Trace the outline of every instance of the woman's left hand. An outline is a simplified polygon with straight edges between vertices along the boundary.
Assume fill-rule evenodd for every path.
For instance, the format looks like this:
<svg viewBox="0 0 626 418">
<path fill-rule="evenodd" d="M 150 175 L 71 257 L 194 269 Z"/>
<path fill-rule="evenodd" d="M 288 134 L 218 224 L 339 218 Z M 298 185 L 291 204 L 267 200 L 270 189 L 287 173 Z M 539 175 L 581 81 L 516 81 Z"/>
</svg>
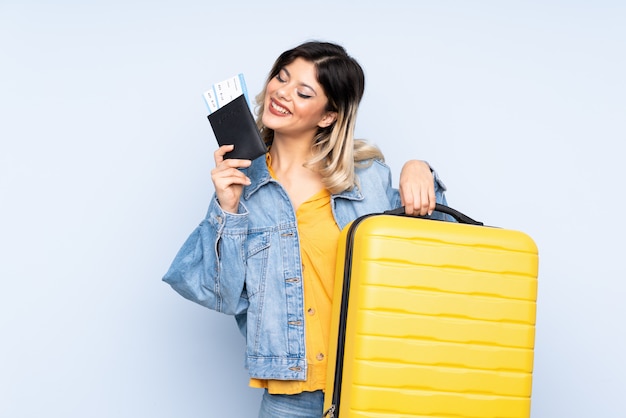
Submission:
<svg viewBox="0 0 626 418">
<path fill-rule="evenodd" d="M 399 183 L 399 190 L 402 204 L 405 208 L 405 213 L 409 215 L 430 215 L 434 211 L 436 202 L 434 183 L 434 178 L 429 165 L 425 161 L 411 160 L 406 162 L 401 171 Z"/>
</svg>

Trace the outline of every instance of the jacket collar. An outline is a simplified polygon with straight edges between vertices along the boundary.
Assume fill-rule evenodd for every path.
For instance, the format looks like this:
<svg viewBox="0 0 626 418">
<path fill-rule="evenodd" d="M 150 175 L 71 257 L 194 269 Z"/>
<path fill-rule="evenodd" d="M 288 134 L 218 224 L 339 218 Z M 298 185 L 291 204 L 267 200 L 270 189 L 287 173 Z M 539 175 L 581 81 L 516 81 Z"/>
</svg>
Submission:
<svg viewBox="0 0 626 418">
<path fill-rule="evenodd" d="M 355 187 L 350 190 L 346 190 L 340 193 L 336 194 L 334 194 L 331 196 L 333 199 L 338 198 L 343 198 L 348 200 L 359 201 L 363 200 L 365 198 L 364 197 L 359 186 L 357 184 Z"/>
<path fill-rule="evenodd" d="M 252 165 L 243 171 L 252 180 L 250 185 L 244 187 L 243 196 L 247 200 L 262 186 L 272 181 L 266 162 L 266 153 L 252 161 Z"/>
</svg>

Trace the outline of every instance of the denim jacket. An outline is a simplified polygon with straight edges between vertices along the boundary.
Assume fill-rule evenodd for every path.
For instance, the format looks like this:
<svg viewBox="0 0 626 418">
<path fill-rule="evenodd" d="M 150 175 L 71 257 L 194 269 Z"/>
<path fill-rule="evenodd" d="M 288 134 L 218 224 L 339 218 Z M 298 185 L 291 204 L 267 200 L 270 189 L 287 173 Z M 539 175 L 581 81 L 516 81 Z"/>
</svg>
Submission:
<svg viewBox="0 0 626 418">
<path fill-rule="evenodd" d="M 234 315 L 241 331 L 247 337 L 246 366 L 251 377 L 262 379 L 305 380 L 307 373 L 305 345 L 303 276 L 296 216 L 288 195 L 281 185 L 270 177 L 264 155 L 253 161 L 250 167 L 244 169 L 252 183 L 244 188 L 237 214 L 223 212 L 214 195 L 206 216 L 182 246 L 163 279 L 185 298 L 222 313 Z M 357 168 L 358 187 L 331 196 L 331 207 L 335 221 L 340 229 L 361 215 L 380 212 L 401 206 L 398 189 L 392 188 L 391 173 L 388 167 L 379 161 L 373 161 L 369 167 Z M 434 171 L 436 202 L 445 204 L 445 187 Z M 442 215 L 436 212 L 430 217 L 444 219 Z"/>
</svg>

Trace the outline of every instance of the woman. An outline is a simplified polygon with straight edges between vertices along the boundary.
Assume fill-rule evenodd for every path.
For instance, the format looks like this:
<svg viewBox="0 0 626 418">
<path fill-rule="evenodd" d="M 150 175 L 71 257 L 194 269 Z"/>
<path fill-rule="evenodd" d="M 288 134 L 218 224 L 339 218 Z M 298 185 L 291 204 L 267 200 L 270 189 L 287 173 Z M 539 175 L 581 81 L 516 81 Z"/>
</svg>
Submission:
<svg viewBox="0 0 626 418">
<path fill-rule="evenodd" d="M 336 247 L 340 230 L 360 215 L 382 211 L 403 205 L 409 214 L 431 214 L 436 202 L 445 203 L 444 187 L 424 161 L 408 161 L 401 172 L 400 190 L 392 189 L 390 169 L 382 163 L 383 157 L 378 148 L 353 138 L 357 109 L 365 88 L 362 67 L 339 45 L 321 42 L 308 42 L 281 54 L 271 70 L 264 89 L 256 98 L 259 105 L 257 123 L 269 148 L 268 154 L 253 161 L 223 158 L 234 146 L 222 146 L 213 153 L 216 165 L 211 174 L 215 192 L 206 217 L 185 242 L 164 278 L 181 295 L 214 310 L 235 316 L 241 331 L 246 337 L 246 366 L 251 377 L 249 385 L 265 389 L 259 417 L 320 417 L 322 413 Z"/>
</svg>

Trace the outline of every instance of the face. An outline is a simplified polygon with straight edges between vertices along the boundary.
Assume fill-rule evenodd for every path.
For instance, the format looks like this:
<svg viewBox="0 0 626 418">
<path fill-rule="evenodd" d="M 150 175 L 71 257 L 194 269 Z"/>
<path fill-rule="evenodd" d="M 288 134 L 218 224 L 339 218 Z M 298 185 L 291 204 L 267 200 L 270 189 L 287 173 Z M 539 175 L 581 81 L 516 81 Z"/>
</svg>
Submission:
<svg viewBox="0 0 626 418">
<path fill-rule="evenodd" d="M 321 85 L 317 81 L 316 72 L 314 64 L 301 58 L 297 58 L 291 63 L 281 69 L 277 75 L 267 83 L 262 121 L 264 125 L 275 131 L 275 136 L 286 135 L 312 139 L 320 126 L 323 128 L 333 124 L 337 113 L 326 111 L 328 100 Z"/>
</svg>

